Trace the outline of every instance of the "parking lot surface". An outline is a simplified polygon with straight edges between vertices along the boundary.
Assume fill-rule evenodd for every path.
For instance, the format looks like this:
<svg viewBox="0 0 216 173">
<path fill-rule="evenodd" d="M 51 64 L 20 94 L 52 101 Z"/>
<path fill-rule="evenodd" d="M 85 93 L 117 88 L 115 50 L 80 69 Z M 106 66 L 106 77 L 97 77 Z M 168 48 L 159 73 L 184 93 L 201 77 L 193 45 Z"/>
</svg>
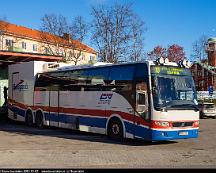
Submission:
<svg viewBox="0 0 216 173">
<path fill-rule="evenodd" d="M 28 127 L 24 124 L 12 122 L 0 122 L 0 168 L 216 168 L 216 120 L 212 119 L 200 119 L 200 129 L 199 138 L 193 139 L 188 139 L 166 142 L 154 143 L 137 140 L 127 140 L 123 142 L 117 142 L 107 138 L 106 136 L 55 128 L 49 128 L 39 129 L 32 127 Z"/>
</svg>

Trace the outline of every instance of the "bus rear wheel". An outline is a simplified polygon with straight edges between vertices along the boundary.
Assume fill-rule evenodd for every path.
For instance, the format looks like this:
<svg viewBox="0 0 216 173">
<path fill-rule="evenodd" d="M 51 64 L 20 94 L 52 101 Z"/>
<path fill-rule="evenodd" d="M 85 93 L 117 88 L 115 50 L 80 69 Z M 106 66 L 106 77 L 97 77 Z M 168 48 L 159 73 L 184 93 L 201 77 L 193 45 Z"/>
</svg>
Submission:
<svg viewBox="0 0 216 173">
<path fill-rule="evenodd" d="M 122 140 L 123 138 L 123 126 L 120 120 L 116 118 L 115 118 L 111 120 L 108 127 L 108 136 L 113 139 Z"/>
<path fill-rule="evenodd" d="M 25 121 L 28 126 L 33 126 L 33 116 L 31 111 L 27 111 L 26 116 L 26 120 Z"/>
<path fill-rule="evenodd" d="M 36 113 L 36 117 L 35 122 L 37 127 L 39 128 L 43 128 L 43 115 L 40 111 Z"/>
</svg>

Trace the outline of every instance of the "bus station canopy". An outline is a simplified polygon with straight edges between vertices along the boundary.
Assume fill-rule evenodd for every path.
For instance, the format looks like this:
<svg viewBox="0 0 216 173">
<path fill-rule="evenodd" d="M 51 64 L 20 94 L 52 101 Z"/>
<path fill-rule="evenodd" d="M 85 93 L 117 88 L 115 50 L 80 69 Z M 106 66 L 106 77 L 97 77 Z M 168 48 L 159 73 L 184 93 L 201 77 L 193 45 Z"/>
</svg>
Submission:
<svg viewBox="0 0 216 173">
<path fill-rule="evenodd" d="M 22 52 L 16 52 L 6 51 L 0 50 L 0 65 L 6 65 L 13 64 L 19 62 L 36 61 L 48 61 L 46 62 L 61 61 L 62 59 L 62 57 L 60 56 L 49 55 L 39 54 L 30 53 Z"/>
</svg>

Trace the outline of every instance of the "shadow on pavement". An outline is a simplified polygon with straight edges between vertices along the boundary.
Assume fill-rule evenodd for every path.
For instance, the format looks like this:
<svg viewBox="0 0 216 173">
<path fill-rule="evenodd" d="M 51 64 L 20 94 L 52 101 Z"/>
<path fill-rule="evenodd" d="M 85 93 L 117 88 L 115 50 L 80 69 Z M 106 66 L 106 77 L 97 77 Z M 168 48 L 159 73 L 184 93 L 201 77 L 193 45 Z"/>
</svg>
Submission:
<svg viewBox="0 0 216 173">
<path fill-rule="evenodd" d="M 20 135 L 37 136 L 35 135 L 54 137 L 67 139 L 71 139 L 87 141 L 92 142 L 98 142 L 110 144 L 126 145 L 131 146 L 140 146 L 157 145 L 161 145 L 166 144 L 164 145 L 176 143 L 178 142 L 174 141 L 166 141 L 154 142 L 146 141 L 139 139 L 125 139 L 121 141 L 117 141 L 112 139 L 110 139 L 105 135 L 91 133 L 87 132 L 83 132 L 74 130 L 66 129 L 62 129 L 55 127 L 45 127 L 42 129 L 38 129 L 40 128 L 26 126 L 24 123 L 18 122 L 13 121 L 8 119 L 1 119 L 0 122 L 0 131 L 2 131 Z"/>
</svg>

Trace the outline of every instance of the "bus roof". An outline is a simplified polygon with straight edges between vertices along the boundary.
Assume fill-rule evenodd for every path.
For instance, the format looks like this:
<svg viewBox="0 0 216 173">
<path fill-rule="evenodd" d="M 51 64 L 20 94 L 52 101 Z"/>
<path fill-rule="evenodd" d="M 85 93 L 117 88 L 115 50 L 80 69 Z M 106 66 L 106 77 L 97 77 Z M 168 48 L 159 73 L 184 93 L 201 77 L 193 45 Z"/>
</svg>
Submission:
<svg viewBox="0 0 216 173">
<path fill-rule="evenodd" d="M 108 63 L 104 63 L 100 62 L 93 65 L 79 65 L 67 66 L 61 67 L 56 70 L 57 71 L 59 72 L 60 71 L 77 70 L 82 69 L 94 68 L 103 67 L 118 66 L 126 65 L 135 64 L 144 63 L 148 63 L 148 61 L 141 61 L 139 62 L 132 62 L 122 63 L 116 64 Z"/>
<path fill-rule="evenodd" d="M 148 64 L 150 66 L 154 66 L 156 65 L 155 61 L 139 61 L 135 62 L 124 62 L 116 64 L 100 62 L 95 63 L 97 64 L 91 65 L 72 65 L 62 66 L 56 69 L 56 70 L 51 71 L 47 71 L 44 73 L 55 72 L 65 71 L 76 70 L 87 69 L 94 68 L 98 68 L 117 66 L 131 65 L 134 64 Z M 174 62 L 170 62 L 166 64 L 163 65 L 166 66 L 178 66 L 178 64 Z"/>
</svg>

